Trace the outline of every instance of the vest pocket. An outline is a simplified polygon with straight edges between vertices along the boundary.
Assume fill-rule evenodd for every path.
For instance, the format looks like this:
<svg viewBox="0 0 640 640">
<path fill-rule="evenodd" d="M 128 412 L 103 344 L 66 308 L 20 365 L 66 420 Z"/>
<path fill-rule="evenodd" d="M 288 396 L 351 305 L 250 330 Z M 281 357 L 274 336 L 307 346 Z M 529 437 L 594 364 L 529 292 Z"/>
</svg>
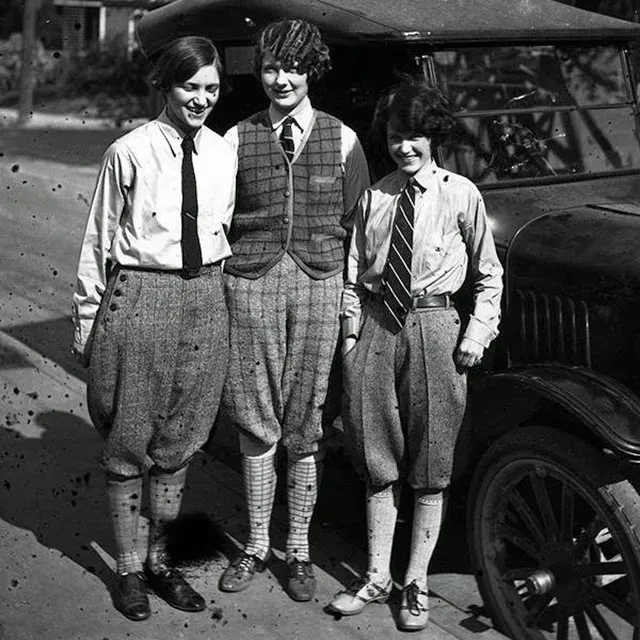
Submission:
<svg viewBox="0 0 640 640">
<path fill-rule="evenodd" d="M 309 175 L 309 190 L 312 192 L 324 192 L 332 190 L 336 184 L 339 179 L 339 176 L 323 176 Z"/>
</svg>

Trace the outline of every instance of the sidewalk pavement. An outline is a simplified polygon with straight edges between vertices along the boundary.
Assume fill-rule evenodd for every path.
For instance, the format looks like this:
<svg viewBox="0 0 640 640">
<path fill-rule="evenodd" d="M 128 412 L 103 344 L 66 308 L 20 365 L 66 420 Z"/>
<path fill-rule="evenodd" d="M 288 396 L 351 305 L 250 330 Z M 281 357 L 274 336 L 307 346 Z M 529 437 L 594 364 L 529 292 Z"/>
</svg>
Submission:
<svg viewBox="0 0 640 640">
<path fill-rule="evenodd" d="M 397 594 L 391 605 L 372 605 L 358 616 L 338 620 L 322 610 L 336 592 L 365 566 L 365 550 L 353 541 L 353 531 L 342 532 L 330 519 L 331 505 L 339 506 L 340 491 L 321 497 L 324 504 L 311 530 L 312 552 L 318 579 L 317 595 L 312 602 L 299 604 L 288 599 L 281 586 L 285 575 L 283 558 L 286 506 L 277 500 L 274 516 L 274 545 L 277 559 L 243 594 L 224 594 L 217 590 L 217 579 L 227 562 L 224 556 L 185 565 L 186 575 L 205 596 L 209 607 L 203 613 L 191 614 L 175 611 L 152 595 L 152 619 L 141 623 L 130 622 L 113 609 L 108 589 L 112 584 L 113 558 L 101 474 L 97 471 L 100 440 L 87 418 L 83 381 L 5 332 L 0 330 L 0 372 L 2 420 L 0 456 L 0 542 L 3 550 L 0 574 L 0 640 L 97 640 L 205 638 L 239 639 L 272 638 L 291 640 L 315 637 L 380 640 L 404 636 L 396 630 L 393 615 L 397 608 Z M 504 637 L 491 628 L 489 621 L 480 615 L 481 605 L 472 576 L 438 572 L 430 577 L 431 624 L 413 637 L 437 640 L 497 640 Z M 192 465 L 182 513 L 205 514 L 227 533 L 230 543 L 244 541 L 246 532 L 240 474 L 221 460 L 201 454 Z M 207 546 L 197 535 L 190 544 Z"/>
<path fill-rule="evenodd" d="M 99 470 L 100 439 L 90 422 L 85 403 L 84 371 L 66 354 L 71 338 L 70 318 L 65 317 L 79 230 L 71 219 L 85 204 L 95 168 L 63 165 L 32 158 L 15 173 L 7 205 L 16 209 L 5 219 L 7 237 L 17 244 L 12 255 L 20 264 L 3 264 L 3 284 L 0 288 L 0 633 L 0 640 L 163 640 L 219 638 L 229 640 L 330 638 L 334 640 L 384 640 L 407 637 L 395 628 L 399 592 L 387 605 L 371 605 L 360 615 L 339 620 L 322 610 L 335 594 L 365 567 L 364 503 L 338 461 L 332 465 L 329 459 L 311 532 L 312 550 L 318 581 L 317 595 L 311 603 L 293 603 L 283 591 L 286 505 L 277 497 L 272 530 L 276 561 L 242 594 L 223 594 L 217 588 L 218 577 L 228 562 L 224 554 L 183 565 L 186 575 L 207 600 L 207 611 L 197 614 L 179 613 L 152 595 L 152 618 L 133 624 L 113 609 L 109 590 L 113 585 L 113 549 L 106 511 L 103 477 Z M 467 565 L 463 526 L 456 520 L 447 524 L 435 553 L 429 582 L 431 622 L 425 631 L 412 634 L 415 639 L 446 640 L 504 640 L 483 614 L 482 603 Z M 200 528 L 186 528 L 191 536 L 181 550 L 187 552 L 207 547 L 208 523 L 212 520 L 229 537 L 224 552 L 247 539 L 241 477 L 229 456 L 221 453 L 219 458 L 200 453 L 191 465 L 182 513 L 200 517 Z M 71 128 L 111 126 L 106 123 L 35 113 L 29 127 Z M 396 579 L 406 560 L 408 523 L 400 521 L 394 561 Z M 53 264 L 61 273 L 50 282 L 43 282 L 40 271 Z M 30 253 L 28 240 L 55 254 L 55 259 Z M 15 119 L 15 112 L 0 108 L 0 128 Z M 25 227 L 22 210 L 37 213 L 31 227 Z M 8 153 L 5 164 L 18 161 Z M 32 281 L 42 288 L 36 294 Z"/>
<path fill-rule="evenodd" d="M 125 120 L 118 126 L 113 118 L 102 118 L 70 114 L 57 114 L 39 111 L 34 111 L 24 126 L 28 128 L 39 129 L 50 128 L 61 129 L 80 129 L 84 127 L 95 129 L 119 129 L 124 132 L 145 123 L 148 118 L 130 118 Z M 18 118 L 18 108 L 0 107 L 0 127 L 16 127 Z"/>
</svg>

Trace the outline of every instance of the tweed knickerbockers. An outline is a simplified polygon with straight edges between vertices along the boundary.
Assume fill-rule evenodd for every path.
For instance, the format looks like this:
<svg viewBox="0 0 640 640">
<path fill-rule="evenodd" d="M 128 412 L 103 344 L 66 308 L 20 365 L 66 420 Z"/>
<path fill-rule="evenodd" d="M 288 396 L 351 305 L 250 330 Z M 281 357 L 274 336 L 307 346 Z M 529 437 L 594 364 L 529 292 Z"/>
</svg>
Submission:
<svg viewBox="0 0 640 640">
<path fill-rule="evenodd" d="M 462 427 L 466 404 L 466 373 L 457 369 L 454 360 L 454 353 L 460 337 L 460 316 L 455 308 L 427 308 L 410 311 L 403 330 L 395 335 L 385 328 L 386 321 L 382 304 L 374 300 L 367 303 L 364 310 L 364 320 L 359 339 L 344 361 L 344 393 L 343 413 L 347 443 L 356 467 L 371 485 L 384 486 L 403 478 L 415 489 L 442 490 L 450 484 L 454 463 L 463 460 L 468 446 L 466 423 Z"/>
<path fill-rule="evenodd" d="M 338 306 L 343 283 L 342 274 L 317 280 L 306 274 L 286 253 L 279 262 L 262 277 L 254 279 L 225 275 L 225 282 L 230 324 L 230 360 L 228 376 L 223 395 L 221 414 L 244 433 L 267 445 L 272 445 L 281 439 L 286 447 L 295 454 L 315 453 L 323 436 L 323 423 L 336 415 L 328 416 L 340 400 L 331 397 L 335 391 L 329 381 L 332 364 L 337 352 L 338 332 Z"/>
<path fill-rule="evenodd" d="M 166 470 L 176 469 L 185 464 L 207 440 L 217 412 L 228 360 L 228 316 L 224 298 L 221 270 L 216 264 L 207 274 L 188 280 L 173 272 L 152 272 L 116 267 L 111 275 L 97 316 L 89 372 L 88 389 L 89 411 L 95 426 L 107 438 L 101 462 L 107 471 L 124 476 L 137 475 L 155 465 Z"/>
</svg>

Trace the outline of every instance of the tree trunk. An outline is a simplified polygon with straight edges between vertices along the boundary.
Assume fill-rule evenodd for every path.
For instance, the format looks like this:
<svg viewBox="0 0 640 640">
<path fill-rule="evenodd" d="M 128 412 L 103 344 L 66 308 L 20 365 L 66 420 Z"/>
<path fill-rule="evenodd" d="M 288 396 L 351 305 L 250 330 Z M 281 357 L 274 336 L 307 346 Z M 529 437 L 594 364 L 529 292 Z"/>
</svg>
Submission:
<svg viewBox="0 0 640 640">
<path fill-rule="evenodd" d="M 36 38 L 36 22 L 37 12 L 40 4 L 40 0 L 25 0 L 23 24 L 22 53 L 22 60 L 20 78 L 20 96 L 19 105 L 18 124 L 23 125 L 27 123 L 32 113 L 33 107 L 33 97 L 35 82 L 34 53 Z"/>
</svg>

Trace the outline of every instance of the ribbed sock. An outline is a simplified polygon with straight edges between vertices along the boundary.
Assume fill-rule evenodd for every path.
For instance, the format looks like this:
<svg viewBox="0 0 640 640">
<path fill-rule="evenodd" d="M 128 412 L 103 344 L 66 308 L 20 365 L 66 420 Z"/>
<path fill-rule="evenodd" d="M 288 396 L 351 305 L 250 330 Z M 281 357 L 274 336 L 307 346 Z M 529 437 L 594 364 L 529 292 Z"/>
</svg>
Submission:
<svg viewBox="0 0 640 640">
<path fill-rule="evenodd" d="M 116 479 L 107 477 L 107 494 L 116 548 L 116 570 L 118 574 L 142 571 L 142 563 L 137 550 L 138 527 L 141 503 L 142 483 L 142 477 L 127 479 Z"/>
<path fill-rule="evenodd" d="M 400 486 L 398 482 L 382 488 L 370 486 L 367 490 L 367 519 L 368 541 L 368 570 L 370 579 L 378 584 L 383 585 L 387 583 L 391 575 L 390 563 L 398 509 Z"/>
<path fill-rule="evenodd" d="M 440 532 L 443 513 L 443 493 L 429 493 L 416 491 L 414 502 L 414 513 L 409 566 L 405 575 L 404 586 L 409 585 L 414 579 L 423 591 L 428 591 L 427 584 L 427 575 L 429 566 Z"/>
</svg>

